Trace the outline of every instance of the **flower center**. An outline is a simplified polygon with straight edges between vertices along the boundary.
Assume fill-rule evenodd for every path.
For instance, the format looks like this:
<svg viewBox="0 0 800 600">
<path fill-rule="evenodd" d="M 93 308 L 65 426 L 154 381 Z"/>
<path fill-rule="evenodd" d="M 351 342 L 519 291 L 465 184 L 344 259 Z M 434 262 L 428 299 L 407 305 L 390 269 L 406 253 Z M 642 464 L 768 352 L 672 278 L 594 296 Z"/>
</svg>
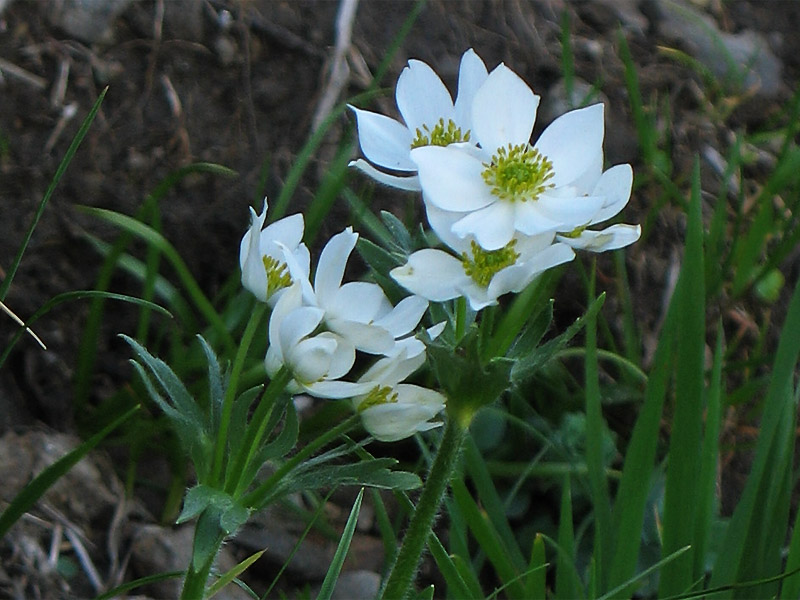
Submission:
<svg viewBox="0 0 800 600">
<path fill-rule="evenodd" d="M 291 285 L 292 279 L 288 271 L 287 265 L 268 255 L 264 255 L 262 259 L 267 277 L 267 298 L 269 298 L 278 291 Z"/>
<path fill-rule="evenodd" d="M 392 388 L 388 386 L 377 386 L 367 394 L 358 406 L 357 411 L 360 413 L 371 407 L 386 404 L 397 403 L 398 399 L 398 394 L 392 390 Z"/>
<path fill-rule="evenodd" d="M 453 120 L 449 119 L 445 125 L 444 119 L 440 118 L 437 124 L 431 129 L 426 125 L 416 129 L 416 135 L 411 144 L 411 149 L 424 146 L 447 146 L 453 143 L 470 141 L 470 131 L 462 132 L 461 128 L 456 126 Z"/>
<path fill-rule="evenodd" d="M 473 240 L 471 244 L 472 259 L 466 253 L 462 253 L 461 259 L 465 272 L 476 283 L 483 288 L 487 287 L 496 273 L 514 264 L 521 255 L 514 250 L 517 241 L 513 238 L 507 245 L 500 249 L 489 251 L 483 249 Z"/>
<path fill-rule="evenodd" d="M 483 179 L 491 188 L 491 193 L 503 200 L 535 201 L 542 192 L 553 186 L 549 181 L 554 175 L 552 162 L 536 149 L 531 147 L 527 144 L 513 146 L 509 143 L 508 147 L 499 148 L 490 163 L 484 163 Z"/>
</svg>

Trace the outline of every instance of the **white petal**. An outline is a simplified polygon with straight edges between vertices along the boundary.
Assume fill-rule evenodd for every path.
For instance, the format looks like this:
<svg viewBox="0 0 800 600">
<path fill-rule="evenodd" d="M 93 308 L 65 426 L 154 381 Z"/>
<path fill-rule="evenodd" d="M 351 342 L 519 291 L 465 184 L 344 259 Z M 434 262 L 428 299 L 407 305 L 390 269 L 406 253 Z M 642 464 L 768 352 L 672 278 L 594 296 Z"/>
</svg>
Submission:
<svg viewBox="0 0 800 600">
<path fill-rule="evenodd" d="M 603 252 L 609 250 L 613 250 L 627 246 L 637 241 L 641 234 L 641 229 L 640 225 L 617 224 L 600 231 L 594 231 L 588 230 L 584 231 L 576 238 L 571 238 L 564 236 L 556 236 L 560 241 L 575 248 L 595 252 Z"/>
<path fill-rule="evenodd" d="M 405 352 L 402 352 L 398 355 L 382 358 L 375 362 L 359 379 L 360 383 L 369 381 L 382 386 L 394 386 L 399 382 L 404 380 L 424 364 L 426 357 L 423 344 L 423 352 L 419 352 L 411 356 L 407 356 Z"/>
<path fill-rule="evenodd" d="M 255 295 L 257 299 L 263 302 L 267 302 L 267 277 L 260 249 L 260 235 L 267 212 L 267 202 L 265 198 L 263 211 L 259 216 L 252 207 L 250 208 L 251 218 L 251 224 L 241 240 L 239 258 L 243 287 Z"/>
<path fill-rule="evenodd" d="M 378 320 L 375 321 L 375 325 L 385 329 L 391 333 L 394 338 L 400 337 L 410 332 L 417 326 L 428 307 L 428 300 L 420 296 L 411 296 L 403 299 L 387 314 Z"/>
<path fill-rule="evenodd" d="M 514 206 L 510 202 L 498 201 L 486 207 L 470 213 L 453 225 L 453 232 L 462 237 L 473 235 L 481 247 L 486 250 L 493 250 L 500 249 L 511 241 L 515 231 L 514 217 L 515 213 Z"/>
<path fill-rule="evenodd" d="M 444 210 L 459 212 L 468 212 L 484 207 L 496 200 L 483 180 L 482 174 L 484 167 L 481 161 L 473 156 L 456 148 L 450 147 L 424 146 L 411 151 L 411 157 L 417 165 L 420 181 L 426 201 Z"/>
<path fill-rule="evenodd" d="M 302 240 L 304 232 L 304 219 L 302 214 L 298 213 L 283 218 L 270 224 L 260 232 L 260 244 L 263 252 L 267 251 L 266 247 L 275 242 L 278 241 L 292 249 L 298 246 Z"/>
<path fill-rule="evenodd" d="M 348 166 L 354 167 L 363 172 L 379 183 L 391 187 L 408 191 L 421 191 L 421 186 L 419 182 L 419 178 L 415 175 L 411 176 L 398 176 L 387 174 L 377 169 L 362 159 L 358 159 L 349 163 Z"/>
<path fill-rule="evenodd" d="M 446 122 L 454 117 L 453 103 L 449 92 L 436 73 L 424 62 L 417 60 L 410 60 L 408 67 L 404 68 L 398 80 L 396 88 L 396 99 L 398 108 L 412 135 L 416 129 L 426 125 L 431 129 L 441 117 Z"/>
<path fill-rule="evenodd" d="M 502 64 L 492 71 L 475 95 L 473 100 L 472 121 L 473 130 L 478 142 L 491 155 L 499 148 L 510 144 L 514 145 L 525 144 L 529 142 L 536 116 L 539 99 L 518 75 Z"/>
<path fill-rule="evenodd" d="M 467 277 L 459 260 L 442 251 L 433 249 L 423 249 L 410 255 L 406 264 L 391 271 L 390 275 L 399 284 L 415 294 L 432 301 L 442 301 L 454 298 L 460 295 L 459 286 Z"/>
<path fill-rule="evenodd" d="M 593 191 L 592 195 L 605 198 L 602 208 L 596 213 L 591 222 L 592 224 L 604 221 L 618 214 L 627 204 L 630 198 L 633 180 L 632 167 L 628 164 L 622 164 L 612 167 L 603 173 Z"/>
<path fill-rule="evenodd" d="M 550 181 L 556 188 L 574 182 L 593 166 L 597 164 L 597 155 L 602 156 L 602 145 L 604 133 L 603 104 L 597 104 L 588 107 L 574 110 L 559 117 L 548 126 L 536 142 L 535 147 L 553 163 L 554 176 Z"/>
<path fill-rule="evenodd" d="M 296 380 L 302 384 L 312 383 L 326 378 L 330 369 L 331 361 L 337 347 L 337 341 L 329 337 L 316 336 L 302 340 L 293 347 L 287 357 L 287 361 Z"/>
<path fill-rule="evenodd" d="M 564 225 L 560 221 L 556 221 L 543 214 L 538 205 L 539 200 L 533 201 L 517 202 L 514 207 L 515 211 L 514 217 L 515 229 L 526 236 L 536 236 L 548 232 L 554 232 Z"/>
<path fill-rule="evenodd" d="M 447 211 L 440 209 L 431 202 L 424 202 L 427 218 L 430 226 L 442 242 L 460 254 L 470 249 L 469 241 L 453 233 L 452 228 L 455 223 L 465 215 L 459 212 Z"/>
<path fill-rule="evenodd" d="M 555 194 L 547 193 L 541 195 L 536 202 L 536 207 L 540 214 L 546 218 L 561 224 L 558 230 L 562 232 L 568 232 L 576 228 L 590 223 L 595 214 L 602 208 L 604 198 L 596 196 L 576 196 L 559 197 Z"/>
<path fill-rule="evenodd" d="M 280 321 L 278 335 L 279 333 L 279 344 L 285 360 L 290 361 L 288 354 L 302 339 L 312 333 L 322 320 L 325 312 L 320 309 L 313 307 L 302 306 L 291 311 Z"/>
<path fill-rule="evenodd" d="M 482 59 L 472 49 L 468 49 L 462 56 L 459 72 L 458 89 L 455 105 L 456 124 L 463 129 L 470 130 L 472 126 L 472 109 L 473 99 L 477 91 L 484 82 L 488 76 L 488 72 Z"/>
<path fill-rule="evenodd" d="M 357 242 L 358 234 L 353 232 L 352 228 L 348 227 L 343 231 L 333 236 L 322 250 L 317 266 L 315 277 L 314 288 L 320 306 L 327 307 L 332 303 L 340 287 L 347 261 Z"/>
<path fill-rule="evenodd" d="M 401 171 L 411 171 L 415 170 L 414 164 L 409 160 L 409 152 L 413 138 L 412 132 L 401 123 L 389 117 L 350 106 L 356 116 L 359 142 L 363 153 L 371 162 L 383 167 Z"/>
<path fill-rule="evenodd" d="M 325 306 L 326 312 L 326 317 L 332 317 L 364 323 L 369 323 L 386 315 L 392 310 L 392 306 L 380 286 L 374 283 L 357 281 L 344 284 L 336 293 L 330 302 Z"/>
<path fill-rule="evenodd" d="M 383 354 L 391 350 L 394 345 L 395 340 L 391 333 L 385 329 L 371 324 L 362 323 L 350 320 L 338 319 L 326 319 L 326 323 L 331 330 L 352 343 L 357 349 L 370 354 Z"/>
<path fill-rule="evenodd" d="M 523 289 L 538 275 L 551 268 L 574 259 L 575 254 L 568 245 L 555 243 L 527 259 L 524 263 L 520 262 L 513 266 L 498 272 L 489 284 L 489 294 L 498 296 L 508 292 L 519 292 Z"/>
<path fill-rule="evenodd" d="M 320 338 L 328 338 L 333 339 L 336 343 L 336 349 L 332 355 L 329 368 L 326 379 L 338 379 L 346 375 L 352 367 L 355 361 L 355 348 L 353 343 L 348 339 L 330 332 L 324 332 L 315 337 Z"/>
<path fill-rule="evenodd" d="M 302 304 L 302 291 L 299 284 L 295 284 L 284 290 L 274 307 L 270 316 L 268 331 L 269 342 L 272 349 L 279 354 L 280 362 L 284 362 L 283 352 L 281 344 L 281 330 L 284 319 Z"/>
<path fill-rule="evenodd" d="M 445 398 L 437 392 L 416 386 L 404 385 L 397 388 L 398 395 L 402 394 L 402 399 L 395 403 L 389 403 L 372 406 L 360 413 L 365 429 L 377 439 L 383 441 L 396 441 L 410 436 L 417 432 L 426 431 L 441 424 L 427 422 L 444 408 Z"/>
<path fill-rule="evenodd" d="M 339 399 L 350 398 L 368 392 L 374 384 L 361 384 L 335 380 L 331 381 L 327 380 L 317 382 L 308 384 L 303 384 L 303 389 L 311 395 L 319 398 L 332 399 Z"/>
</svg>

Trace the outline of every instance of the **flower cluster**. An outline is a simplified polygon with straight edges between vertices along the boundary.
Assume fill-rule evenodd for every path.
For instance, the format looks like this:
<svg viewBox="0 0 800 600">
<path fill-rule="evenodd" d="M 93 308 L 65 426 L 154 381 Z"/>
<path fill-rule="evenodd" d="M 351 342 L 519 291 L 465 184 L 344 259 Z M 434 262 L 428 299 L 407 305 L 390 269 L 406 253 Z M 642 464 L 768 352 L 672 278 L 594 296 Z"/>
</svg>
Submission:
<svg viewBox="0 0 800 600">
<path fill-rule="evenodd" d="M 351 107 L 356 114 L 360 146 L 367 160 L 359 159 L 351 164 L 383 184 L 407 190 L 421 190 L 429 224 L 448 250 L 429 248 L 412 253 L 406 264 L 391 271 L 392 278 L 412 292 L 434 302 L 465 296 L 474 310 L 496 303 L 499 295 L 522 290 L 541 272 L 575 258 L 574 249 L 598 252 L 625 247 L 640 238 L 640 226 L 617 224 L 598 231 L 588 228 L 616 216 L 629 201 L 633 177 L 630 165 L 617 165 L 603 171 L 604 114 L 601 103 L 568 112 L 551 123 L 534 144 L 530 141 L 540 99 L 513 71 L 501 64 L 490 72 L 472 49 L 462 56 L 455 103 L 439 78 L 427 64 L 413 59 L 401 74 L 396 87 L 397 106 L 405 124 L 385 116 Z"/>
<path fill-rule="evenodd" d="M 425 346 L 412 335 L 428 307 L 428 301 L 420 296 L 409 296 L 393 307 L 378 284 L 358 281 L 343 283 L 345 267 L 359 236 L 348 228 L 331 238 L 320 254 L 312 286 L 310 278 L 310 257 L 308 249 L 301 241 L 304 229 L 303 216 L 297 213 L 264 227 L 268 205 L 265 200 L 264 211 L 259 215 L 252 211 L 250 228 L 243 237 L 240 248 L 242 283 L 256 298 L 272 307 L 269 325 L 269 346 L 265 360 L 266 371 L 271 378 L 283 368 L 288 369 L 292 378 L 288 388 L 291 393 L 305 392 L 315 397 L 333 399 L 350 398 L 368 431 L 378 440 L 395 441 L 440 425 L 431 421 L 444 407 L 444 397 L 437 392 L 402 382 L 425 362 Z M 358 352 L 379 357 L 355 382 L 352 375 Z M 442 330 L 437 326 L 428 333 L 434 337 Z"/>
</svg>

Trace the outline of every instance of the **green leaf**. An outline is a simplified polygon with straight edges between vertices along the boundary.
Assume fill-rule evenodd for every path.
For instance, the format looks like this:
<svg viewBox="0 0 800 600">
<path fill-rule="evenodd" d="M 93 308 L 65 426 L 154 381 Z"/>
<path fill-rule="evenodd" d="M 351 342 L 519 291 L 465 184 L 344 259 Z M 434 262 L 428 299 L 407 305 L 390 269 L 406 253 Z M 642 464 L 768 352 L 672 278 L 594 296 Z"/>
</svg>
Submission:
<svg viewBox="0 0 800 600">
<path fill-rule="evenodd" d="M 158 249 L 171 264 L 189 297 L 217 334 L 228 352 L 233 356 L 236 352 L 236 346 L 228 329 L 211 302 L 205 295 L 178 252 L 163 235 L 151 227 L 132 217 L 114 211 L 86 206 L 78 206 L 79 210 L 110 223 L 139 238 Z"/>
<path fill-rule="evenodd" d="M 532 354 L 540 344 L 542 338 L 552 323 L 554 300 L 550 299 L 543 308 L 534 314 L 527 322 L 522 332 L 507 353 L 508 358 L 520 358 L 528 356 Z"/>
<path fill-rule="evenodd" d="M 675 300 L 678 304 L 676 340 L 677 348 L 674 413 L 672 422 L 666 479 L 662 536 L 662 556 L 668 555 L 685 546 L 694 546 L 695 516 L 700 501 L 699 492 L 702 418 L 704 387 L 705 339 L 705 278 L 703 254 L 703 228 L 701 208 L 699 162 L 695 161 L 689 210 L 686 245 L 681 276 L 682 284 Z M 702 573 L 694 573 L 693 549 L 663 567 L 659 581 L 659 597 L 665 597 L 685 592 Z"/>
<path fill-rule="evenodd" d="M 19 492 L 0 516 L 0 539 L 4 536 L 10 528 L 24 513 L 28 512 L 44 493 L 60 478 L 113 431 L 140 409 L 138 405 L 113 421 L 87 440 L 45 469 Z"/>
<path fill-rule="evenodd" d="M 260 558 L 266 550 L 262 550 L 250 556 L 233 567 L 213 583 L 208 589 L 205 596 L 205 600 L 209 599 L 215 595 L 227 585 L 236 579 L 242 573 Z"/>
<path fill-rule="evenodd" d="M 59 294 L 51 298 L 46 302 L 25 322 L 25 326 L 30 326 L 55 307 L 64 303 L 88 298 L 95 299 L 101 298 L 120 301 L 149 308 L 167 316 L 172 317 L 171 313 L 162 307 L 149 301 L 127 295 L 94 290 L 78 290 Z M 21 327 L 6 347 L 0 357 L 0 367 L 4 364 L 12 349 L 25 332 L 25 328 Z"/>
<path fill-rule="evenodd" d="M 352 508 L 333 558 L 324 579 L 318 596 L 318 600 L 330 600 L 350 546 L 356 527 L 365 488 L 361 488 Z"/>
<path fill-rule="evenodd" d="M 575 572 L 575 555 L 573 522 L 572 501 L 570 479 L 568 475 L 563 478 L 558 534 L 558 551 L 556 559 L 556 576 L 555 589 L 557 598 L 568 599 L 580 598 L 584 596 L 580 591 L 580 584 Z"/>
<path fill-rule="evenodd" d="M 383 222 L 391 234 L 398 249 L 407 255 L 413 251 L 414 245 L 410 234 L 404 224 L 393 214 L 387 211 L 381 211 L 380 215 Z"/>
<path fill-rule="evenodd" d="M 201 572 L 204 565 L 211 562 L 219 550 L 221 544 L 225 537 L 220 525 L 220 521 L 221 511 L 210 504 L 200 515 L 195 528 L 195 533 L 193 542 L 192 559 L 192 569 L 196 572 Z"/>
<path fill-rule="evenodd" d="M 198 334 L 197 337 L 202 347 L 205 354 L 208 366 L 209 398 L 210 432 L 216 431 L 219 425 L 222 408 L 225 392 L 226 383 L 223 378 L 220 366 L 215 352 L 204 338 Z"/>
<path fill-rule="evenodd" d="M 603 293 L 588 307 L 586 313 L 569 326 L 562 334 L 540 346 L 533 349 L 526 354 L 521 353 L 516 357 L 516 362 L 511 372 L 511 377 L 515 384 L 523 382 L 532 376 L 556 354 L 563 350 L 572 338 L 579 333 L 589 319 L 595 316 L 605 302 L 605 293 Z"/>
<path fill-rule="evenodd" d="M 94 600 L 112 600 L 117 598 L 124 597 L 126 593 L 134 589 L 160 582 L 181 577 L 184 575 L 184 571 L 171 571 L 143 577 L 122 584 L 97 596 Z"/>
<path fill-rule="evenodd" d="M 532 546 L 531 555 L 528 572 L 525 578 L 525 597 L 533 599 L 546 599 L 546 557 L 544 541 L 543 537 L 537 533 Z"/>
</svg>

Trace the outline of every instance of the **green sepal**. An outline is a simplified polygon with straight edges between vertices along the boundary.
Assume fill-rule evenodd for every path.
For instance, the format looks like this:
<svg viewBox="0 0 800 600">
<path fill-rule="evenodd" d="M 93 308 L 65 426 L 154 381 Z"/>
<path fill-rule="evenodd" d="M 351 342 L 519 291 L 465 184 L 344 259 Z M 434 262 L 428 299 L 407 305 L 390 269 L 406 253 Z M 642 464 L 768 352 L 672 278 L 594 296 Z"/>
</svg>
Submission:
<svg viewBox="0 0 800 600">
<path fill-rule="evenodd" d="M 474 327 L 465 337 L 462 345 L 455 349 L 438 341 L 428 342 L 428 357 L 433 371 L 439 383 L 444 390 L 447 397 L 447 410 L 449 415 L 458 419 L 466 426 L 471 421 L 473 416 L 480 408 L 493 402 L 510 386 L 511 376 L 514 360 L 503 357 L 494 357 L 485 364 L 481 361 L 478 340 L 478 330 Z"/>
</svg>

